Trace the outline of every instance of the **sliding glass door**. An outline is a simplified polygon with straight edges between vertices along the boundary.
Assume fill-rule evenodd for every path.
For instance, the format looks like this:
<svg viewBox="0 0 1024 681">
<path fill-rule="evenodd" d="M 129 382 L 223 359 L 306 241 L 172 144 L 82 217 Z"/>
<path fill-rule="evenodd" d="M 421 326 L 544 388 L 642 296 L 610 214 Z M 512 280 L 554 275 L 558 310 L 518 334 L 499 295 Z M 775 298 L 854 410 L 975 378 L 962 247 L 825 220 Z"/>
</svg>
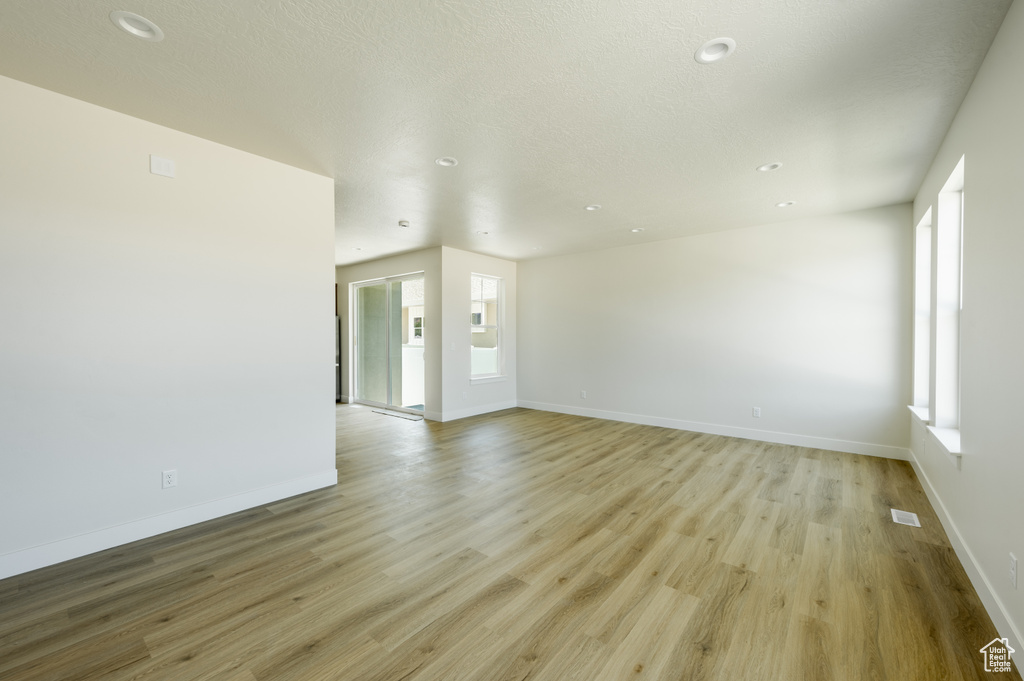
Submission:
<svg viewBox="0 0 1024 681">
<path fill-rule="evenodd" d="M 425 337 L 423 287 L 423 274 L 418 274 L 353 284 L 354 319 L 353 350 L 356 401 L 367 404 L 417 411 L 424 409 L 424 365 L 423 354 Z"/>
</svg>

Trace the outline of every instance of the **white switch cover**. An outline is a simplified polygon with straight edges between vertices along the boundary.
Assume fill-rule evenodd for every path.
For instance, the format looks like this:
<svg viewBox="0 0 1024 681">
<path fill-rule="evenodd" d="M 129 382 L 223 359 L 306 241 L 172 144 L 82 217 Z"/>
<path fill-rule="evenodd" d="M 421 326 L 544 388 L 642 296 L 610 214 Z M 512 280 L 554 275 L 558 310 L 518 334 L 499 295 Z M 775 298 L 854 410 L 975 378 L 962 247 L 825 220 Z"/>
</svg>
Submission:
<svg viewBox="0 0 1024 681">
<path fill-rule="evenodd" d="M 151 173 L 171 178 L 175 178 L 175 164 L 173 160 L 167 159 L 153 155 L 150 155 L 150 167 Z"/>
</svg>

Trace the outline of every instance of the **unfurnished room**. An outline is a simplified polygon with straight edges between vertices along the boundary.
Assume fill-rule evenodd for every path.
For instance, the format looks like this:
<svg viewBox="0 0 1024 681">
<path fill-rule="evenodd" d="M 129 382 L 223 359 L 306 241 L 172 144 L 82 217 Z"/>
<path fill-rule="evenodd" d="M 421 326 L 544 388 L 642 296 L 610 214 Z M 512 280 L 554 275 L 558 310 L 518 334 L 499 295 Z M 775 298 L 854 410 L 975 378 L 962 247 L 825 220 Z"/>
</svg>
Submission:
<svg viewBox="0 0 1024 681">
<path fill-rule="evenodd" d="M 1024 594 L 1016 571 L 1024 550 L 1024 442 L 1015 424 L 1024 411 L 1023 196 L 1024 6 L 1011 0 L 638 0 L 264 0 L 2 0 L 0 21 L 0 680 L 123 681 L 954 681 L 1020 679 Z"/>
</svg>

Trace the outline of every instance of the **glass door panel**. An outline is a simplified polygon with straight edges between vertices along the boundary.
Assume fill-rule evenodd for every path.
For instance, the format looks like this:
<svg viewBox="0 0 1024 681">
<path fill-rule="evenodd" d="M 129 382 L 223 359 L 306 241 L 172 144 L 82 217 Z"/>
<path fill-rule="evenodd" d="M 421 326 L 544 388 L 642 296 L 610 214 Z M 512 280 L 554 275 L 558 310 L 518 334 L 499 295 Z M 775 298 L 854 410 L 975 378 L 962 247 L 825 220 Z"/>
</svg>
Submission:
<svg viewBox="0 0 1024 681">
<path fill-rule="evenodd" d="M 423 276 L 392 278 L 354 286 L 354 365 L 356 401 L 379 405 L 419 411 L 424 409 L 425 395 L 424 346 L 426 333 L 423 296 Z"/>
<path fill-rule="evenodd" d="M 403 331 L 402 322 L 402 281 L 390 281 L 388 285 L 389 293 L 388 345 L 389 349 L 389 386 L 390 390 L 388 402 L 388 406 L 402 406 L 403 347 L 402 340 Z"/>
<path fill-rule="evenodd" d="M 386 404 L 388 397 L 387 312 L 387 283 L 360 286 L 355 288 L 355 304 L 356 312 L 354 340 L 356 399 L 360 401 Z"/>
<path fill-rule="evenodd" d="M 398 311 L 393 317 L 397 331 L 395 341 L 400 350 L 397 361 L 393 362 L 393 366 L 398 368 L 397 376 L 393 367 L 392 379 L 392 405 L 418 411 L 424 410 L 425 394 L 424 384 L 425 378 L 424 351 L 425 334 L 423 289 L 424 279 L 420 276 L 394 282 L 392 292 L 392 303 Z"/>
</svg>

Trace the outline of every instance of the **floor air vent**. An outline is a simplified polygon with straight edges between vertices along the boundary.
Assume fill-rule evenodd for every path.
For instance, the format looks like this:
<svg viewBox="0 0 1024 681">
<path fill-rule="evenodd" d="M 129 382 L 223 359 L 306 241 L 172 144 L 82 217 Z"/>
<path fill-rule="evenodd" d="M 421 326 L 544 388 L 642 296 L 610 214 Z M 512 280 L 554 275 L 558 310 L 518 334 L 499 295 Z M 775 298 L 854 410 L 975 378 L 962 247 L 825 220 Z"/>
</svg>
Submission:
<svg viewBox="0 0 1024 681">
<path fill-rule="evenodd" d="M 917 527 L 921 527 L 917 514 L 901 510 L 891 509 L 892 518 L 895 523 Z"/>
</svg>

